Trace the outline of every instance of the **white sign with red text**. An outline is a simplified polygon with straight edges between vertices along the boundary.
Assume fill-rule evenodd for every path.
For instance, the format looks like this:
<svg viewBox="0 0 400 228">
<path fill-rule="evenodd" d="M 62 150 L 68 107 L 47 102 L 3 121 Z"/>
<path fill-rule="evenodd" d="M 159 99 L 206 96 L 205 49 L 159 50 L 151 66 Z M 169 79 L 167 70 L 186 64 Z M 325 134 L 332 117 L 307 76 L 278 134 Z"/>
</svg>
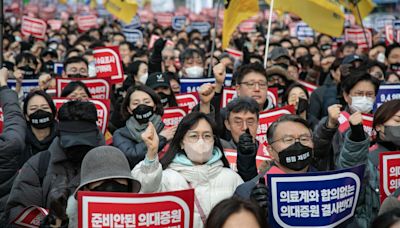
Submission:
<svg viewBox="0 0 400 228">
<path fill-rule="evenodd" d="M 162 117 L 162 120 L 165 125 L 165 127 L 168 127 L 177 126 L 183 118 L 187 115 L 188 111 L 187 112 L 188 107 L 186 106 L 184 107 L 172 107 L 166 108 L 164 109 L 164 113 Z"/>
</svg>

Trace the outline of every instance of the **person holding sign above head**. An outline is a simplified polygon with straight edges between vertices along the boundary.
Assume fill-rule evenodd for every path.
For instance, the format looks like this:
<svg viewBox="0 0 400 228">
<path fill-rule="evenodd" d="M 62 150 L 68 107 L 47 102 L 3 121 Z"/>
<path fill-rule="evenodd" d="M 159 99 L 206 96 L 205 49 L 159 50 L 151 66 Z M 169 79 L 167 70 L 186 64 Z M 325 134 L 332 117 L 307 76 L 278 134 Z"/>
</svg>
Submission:
<svg viewBox="0 0 400 228">
<path fill-rule="evenodd" d="M 164 128 L 164 124 L 161 119 L 163 112 L 163 107 L 159 97 L 153 90 L 146 86 L 142 85 L 138 85 L 130 88 L 128 90 L 121 107 L 121 114 L 126 120 L 126 125 L 123 127 L 115 131 L 113 137 L 113 145 L 120 149 L 126 156 L 129 162 L 131 168 L 135 167 L 138 163 L 144 159 L 147 152 L 147 147 L 141 136 L 150 123 L 155 127 L 156 131 L 160 138 L 158 151 L 161 151 L 164 147 L 172 138 L 176 131 L 176 127 Z"/>
<path fill-rule="evenodd" d="M 88 62 L 82 57 L 78 56 L 74 56 L 74 57 L 67 58 L 64 62 L 64 64 L 62 76 L 64 78 L 87 78 L 88 76 Z"/>
<path fill-rule="evenodd" d="M 77 195 L 78 191 L 114 192 L 136 193 L 140 191 L 141 185 L 131 174 L 129 164 L 124 154 L 117 148 L 109 146 L 100 146 L 89 151 L 83 160 L 81 166 L 80 183 L 72 195 L 69 197 L 66 211 L 69 218 L 69 227 L 78 227 L 78 217 L 77 219 L 78 208 Z"/>
<path fill-rule="evenodd" d="M 346 124 L 350 115 L 356 113 L 367 114 L 371 113 L 379 87 L 379 81 L 364 71 L 361 71 L 346 78 L 342 82 L 343 97 L 346 102 L 346 106 L 344 107 L 338 104 L 331 105 L 328 109 L 328 117 L 323 118 L 316 127 L 314 132 L 315 140 L 315 156 L 318 161 L 318 168 L 321 170 L 335 170 L 335 164 L 340 153 L 346 133 L 350 128 Z"/>
<path fill-rule="evenodd" d="M 160 162 L 157 154 L 159 146 L 159 138 L 153 124 L 149 124 L 148 128 L 143 132 L 142 137 L 147 147 L 147 153 L 145 159 L 138 164 L 132 171 L 132 175 L 137 178 L 142 185 L 141 192 L 146 193 L 156 192 L 173 191 L 194 188 L 195 192 L 195 206 L 194 223 L 193 227 L 202 227 L 205 225 L 207 216 L 213 207 L 222 200 L 231 197 L 234 191 L 243 181 L 238 174 L 229 168 L 228 162 L 224 154 L 219 138 L 215 136 L 215 124 L 206 114 L 199 112 L 192 112 L 183 118 L 179 125 L 168 150 Z"/>
</svg>

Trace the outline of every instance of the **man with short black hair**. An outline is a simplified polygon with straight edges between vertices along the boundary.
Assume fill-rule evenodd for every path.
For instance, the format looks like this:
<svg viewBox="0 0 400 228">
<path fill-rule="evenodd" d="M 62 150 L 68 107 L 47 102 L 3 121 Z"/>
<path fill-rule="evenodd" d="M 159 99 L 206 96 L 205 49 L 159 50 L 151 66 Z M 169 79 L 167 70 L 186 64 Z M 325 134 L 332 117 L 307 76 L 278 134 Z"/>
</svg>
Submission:
<svg viewBox="0 0 400 228">
<path fill-rule="evenodd" d="M 43 151 L 30 158 L 22 167 L 14 183 L 6 208 L 6 214 L 8 222 L 12 222 L 26 207 L 33 205 L 45 208 L 50 208 L 50 192 L 55 189 L 65 189 L 72 193 L 80 183 L 80 168 L 82 160 L 88 151 L 93 148 L 105 144 L 104 138 L 97 125 L 97 111 L 95 106 L 92 102 L 73 101 L 69 101 L 60 108 L 58 113 L 59 127 L 59 132 L 47 151 Z"/>
<path fill-rule="evenodd" d="M 67 58 L 64 63 L 64 66 L 62 76 L 64 78 L 87 78 L 88 76 L 88 63 L 83 57 L 79 56 L 75 56 L 73 57 Z"/>
<path fill-rule="evenodd" d="M 182 68 L 181 72 L 182 72 L 183 77 L 190 78 L 202 78 L 204 75 L 204 67 L 205 59 L 204 54 L 200 51 L 196 49 L 193 49 L 189 48 L 187 49 L 186 49 L 181 53 L 179 57 Z"/>
</svg>

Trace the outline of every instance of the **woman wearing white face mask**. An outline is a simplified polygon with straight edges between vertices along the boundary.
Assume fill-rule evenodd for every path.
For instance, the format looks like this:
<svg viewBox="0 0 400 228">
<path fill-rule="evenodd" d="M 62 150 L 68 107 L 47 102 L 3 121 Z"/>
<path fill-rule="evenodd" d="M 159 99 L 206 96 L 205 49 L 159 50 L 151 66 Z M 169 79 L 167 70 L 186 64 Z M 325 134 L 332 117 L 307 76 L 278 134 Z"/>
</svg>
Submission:
<svg viewBox="0 0 400 228">
<path fill-rule="evenodd" d="M 148 77 L 148 67 L 147 63 L 139 60 L 138 60 L 129 65 L 126 73 L 131 76 L 134 80 L 135 82 L 139 82 L 143 84 L 145 84 Z"/>
<path fill-rule="evenodd" d="M 237 186 L 243 182 L 239 175 L 229 168 L 228 162 L 223 153 L 222 147 L 218 138 L 214 137 L 215 126 L 212 121 L 203 113 L 193 112 L 182 119 L 172 140 L 169 149 L 159 162 L 157 151 L 158 147 L 158 137 L 154 128 L 151 124 L 142 135 L 143 140 L 146 144 L 148 149 L 145 160 L 141 162 L 132 170 L 132 174 L 142 183 L 142 187 L 141 192 L 147 193 L 154 192 L 173 191 L 194 188 L 196 198 L 194 220 L 194 227 L 203 227 L 206 218 L 214 206 L 222 200 L 232 196 Z"/>
</svg>

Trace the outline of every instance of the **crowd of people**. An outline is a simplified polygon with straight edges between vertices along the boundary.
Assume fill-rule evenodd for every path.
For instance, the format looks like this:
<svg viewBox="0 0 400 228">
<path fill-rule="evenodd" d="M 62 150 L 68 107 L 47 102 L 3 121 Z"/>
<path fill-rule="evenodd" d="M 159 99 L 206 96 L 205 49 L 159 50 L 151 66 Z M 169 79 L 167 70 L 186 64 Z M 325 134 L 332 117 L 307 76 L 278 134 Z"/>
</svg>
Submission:
<svg viewBox="0 0 400 228">
<path fill-rule="evenodd" d="M 303 173 L 336 170 L 366 164 L 366 169 L 355 215 L 341 225 L 349 227 L 392 227 L 400 221 L 400 206 L 395 195 L 388 198 L 394 206 L 381 206 L 379 199 L 379 153 L 400 150 L 400 100 L 386 101 L 374 112 L 373 107 L 380 85 L 400 83 L 400 43 L 387 44 L 374 36 L 372 48 L 364 49 L 350 41 L 339 44 L 330 36 L 323 34 L 304 40 L 289 35 L 288 28 L 277 22 L 272 22 L 267 68 L 263 66 L 267 23 L 258 24 L 255 32 L 243 33 L 236 31 L 231 38 L 230 48 L 243 52 L 241 57 L 233 56 L 221 47 L 221 32 L 212 28 L 206 36 L 195 29 L 189 32 L 151 24 L 142 24 L 143 42 L 128 42 L 118 21 L 104 21 L 95 28 L 79 34 L 75 20 L 69 18 L 58 31 L 49 29 L 44 41 L 22 35 L 20 21 L 5 21 L 3 43 L 3 67 L 0 71 L 0 101 L 4 123 L 0 139 L 0 206 L 1 226 L 14 227 L 12 223 L 26 207 L 33 205 L 49 209 L 49 214 L 42 222 L 42 226 L 58 223 L 60 227 L 77 227 L 77 191 L 94 191 L 148 193 L 183 190 L 193 188 L 195 192 L 194 227 L 268 227 L 268 187 L 262 177 L 273 166 L 285 173 Z M 126 78 L 123 83 L 112 86 L 108 130 L 112 135 L 112 145 L 107 145 L 104 136 L 97 126 L 98 115 L 95 105 L 88 101 L 92 94 L 82 81 L 71 81 L 63 90 L 60 96 L 71 99 L 57 110 L 48 91 L 55 87 L 55 77 L 70 78 L 94 78 L 96 74 L 93 52 L 95 47 L 118 46 Z M 216 83 L 205 83 L 198 88 L 199 103 L 176 126 L 166 127 L 162 120 L 165 108 L 178 106 L 175 95 L 181 93 L 180 80 L 186 78 L 207 78 L 209 70 Z M 266 135 L 270 159 L 257 168 L 256 157 L 260 144 L 256 139 L 260 113 L 287 105 L 294 105 L 294 114 L 283 116 L 269 126 Z M 238 96 L 221 109 L 225 78 L 232 73 L 232 85 Z M 366 134 L 363 129 L 362 114 L 373 114 L 373 137 Z M 237 171 L 231 169 L 224 152 L 225 148 L 237 150 Z M 39 87 L 25 95 L 21 85 L 25 79 L 39 79 Z M 350 127 L 344 131 L 339 131 L 339 116 L 342 111 L 348 111 Z M 269 88 L 277 88 L 278 99 L 275 105 L 267 94 Z M 54 63 L 63 63 L 62 75 L 57 75 L 54 70 Z M 311 94 L 301 81 L 313 84 L 317 87 Z M 151 35 L 159 35 L 152 48 L 148 48 Z M 9 79 L 16 79 L 16 88 L 10 89 L 7 83 Z M 303 157 L 298 160 L 287 159 L 294 156 Z M 213 43 L 216 49 L 211 52 Z"/>
</svg>

